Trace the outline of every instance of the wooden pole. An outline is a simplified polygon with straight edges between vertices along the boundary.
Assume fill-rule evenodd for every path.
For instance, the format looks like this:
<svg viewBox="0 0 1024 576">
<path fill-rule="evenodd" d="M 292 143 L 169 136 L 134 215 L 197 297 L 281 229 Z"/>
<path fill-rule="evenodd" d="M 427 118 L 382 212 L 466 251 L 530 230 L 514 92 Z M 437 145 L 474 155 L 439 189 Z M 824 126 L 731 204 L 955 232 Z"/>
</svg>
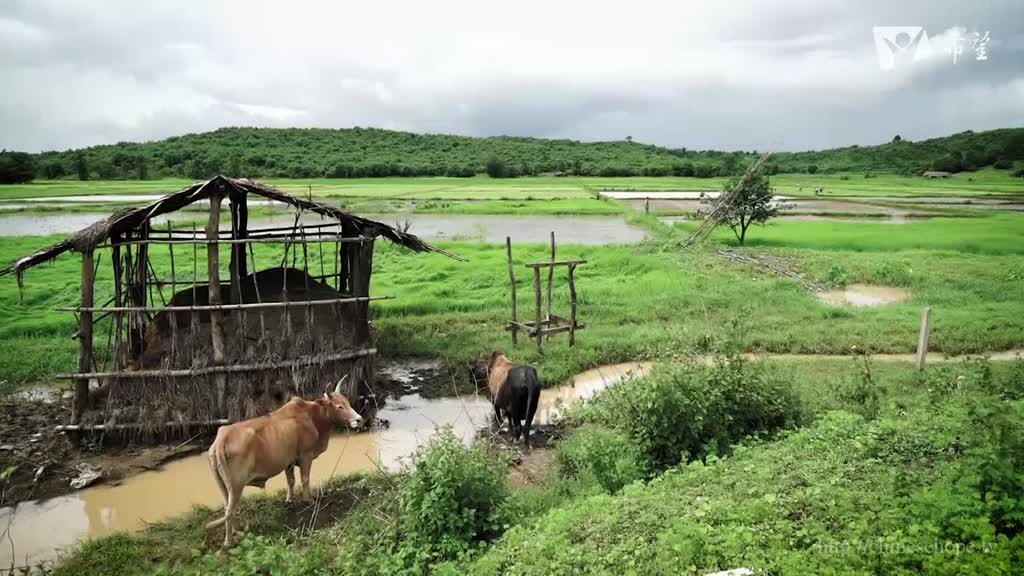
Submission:
<svg viewBox="0 0 1024 576">
<path fill-rule="evenodd" d="M 535 267 L 534 269 L 535 312 L 535 323 L 534 328 L 536 336 L 536 340 L 537 350 L 539 354 L 543 354 L 542 345 L 543 336 L 541 328 L 542 326 L 542 299 L 540 269 Z"/>
<path fill-rule="evenodd" d="M 122 290 L 122 270 L 123 264 L 120 250 L 120 246 L 117 242 L 118 238 L 112 238 L 112 261 L 114 277 L 114 299 L 115 307 L 121 307 L 123 303 Z M 116 371 L 120 370 L 124 367 L 122 334 L 123 316 L 122 312 L 119 310 L 114 313 L 115 334 L 113 363 Z"/>
<path fill-rule="evenodd" d="M 171 353 L 172 365 L 177 359 L 177 314 L 172 312 L 168 317 L 171 330 L 171 344 L 170 349 Z M 176 271 L 173 244 L 168 245 L 169 248 L 171 284 L 171 300 L 172 304 L 177 293 L 176 286 Z M 168 234 L 170 234 L 171 224 L 168 220 Z"/>
<path fill-rule="evenodd" d="M 148 245 L 142 244 L 136 249 L 136 291 L 135 304 L 143 307 L 147 306 L 146 287 L 148 264 Z M 145 312 L 140 312 L 134 316 L 132 353 L 135 358 L 142 359 L 147 317 Z M 141 235 L 143 240 L 148 239 L 149 231 L 149 226 L 147 221 L 141 228 Z"/>
<path fill-rule="evenodd" d="M 931 310 L 930 306 L 926 306 L 923 310 L 917 352 L 917 369 L 922 371 L 925 367 L 930 332 L 931 316 Z"/>
<path fill-rule="evenodd" d="M 210 209 L 206 232 L 206 236 L 208 240 L 207 255 L 209 286 L 208 284 L 209 295 L 208 299 L 211 306 L 218 306 L 222 304 L 219 270 L 219 247 L 216 242 L 219 229 L 219 224 L 222 196 L 221 186 L 213 186 L 209 198 Z M 211 334 L 213 353 L 213 364 L 218 366 L 224 364 L 225 358 L 225 348 L 223 319 L 223 311 L 217 308 L 210 310 Z M 226 415 L 226 378 L 223 373 L 214 374 L 214 380 L 217 405 L 217 414 L 222 416 Z"/>
<path fill-rule="evenodd" d="M 549 267 L 548 274 L 547 292 L 546 294 L 547 298 L 546 319 L 551 320 L 552 294 L 552 288 L 554 272 L 554 267 Z M 556 251 L 555 234 L 552 230 L 550 234 L 551 246 L 551 262 L 556 262 Z"/>
<path fill-rule="evenodd" d="M 575 345 L 575 332 L 577 324 L 577 295 L 574 280 L 575 263 L 568 266 L 568 281 L 570 293 L 571 310 L 569 327 L 570 347 Z"/>
<path fill-rule="evenodd" d="M 506 237 L 507 256 L 511 290 L 512 312 L 511 319 L 512 323 L 511 328 L 511 333 L 514 346 L 517 344 L 517 329 L 515 325 L 517 318 L 517 310 L 516 285 L 512 255 L 511 241 L 510 237 Z"/>
<path fill-rule="evenodd" d="M 81 312 L 79 322 L 79 348 L 77 366 L 79 372 L 92 372 L 93 348 L 93 312 Z M 94 253 L 91 249 L 82 253 L 81 280 L 81 301 L 83 307 L 92 307 L 94 299 L 95 271 L 94 265 Z M 89 378 L 83 378 L 75 381 L 74 400 L 71 420 L 72 424 L 78 424 L 88 407 L 89 393 Z"/>
</svg>

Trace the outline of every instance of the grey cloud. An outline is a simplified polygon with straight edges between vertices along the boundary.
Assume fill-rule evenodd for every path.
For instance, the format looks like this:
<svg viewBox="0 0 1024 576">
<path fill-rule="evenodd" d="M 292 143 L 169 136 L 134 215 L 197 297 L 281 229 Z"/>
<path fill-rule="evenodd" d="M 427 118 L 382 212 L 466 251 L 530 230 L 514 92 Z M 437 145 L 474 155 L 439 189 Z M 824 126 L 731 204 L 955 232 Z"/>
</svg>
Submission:
<svg viewBox="0 0 1024 576">
<path fill-rule="evenodd" d="M 34 150 L 157 138 L 229 125 L 345 127 L 355 125 L 478 135 L 508 134 L 595 140 L 617 139 L 630 135 L 636 140 L 689 148 L 796 149 L 882 142 L 896 133 L 917 139 L 958 131 L 1020 125 L 1024 107 L 1024 3 L 1007 0 L 984 2 L 857 2 L 791 0 L 682 7 L 640 0 L 626 5 L 579 2 L 574 6 L 527 0 L 500 18 L 470 0 L 442 0 L 430 9 L 385 1 L 372 4 L 303 4 L 301 8 L 278 3 L 190 1 L 159 3 L 35 0 L 0 4 L 0 123 L 0 147 Z M 872 25 L 923 25 L 933 37 L 952 26 L 991 31 L 989 61 L 936 62 L 886 73 L 876 67 Z"/>
</svg>

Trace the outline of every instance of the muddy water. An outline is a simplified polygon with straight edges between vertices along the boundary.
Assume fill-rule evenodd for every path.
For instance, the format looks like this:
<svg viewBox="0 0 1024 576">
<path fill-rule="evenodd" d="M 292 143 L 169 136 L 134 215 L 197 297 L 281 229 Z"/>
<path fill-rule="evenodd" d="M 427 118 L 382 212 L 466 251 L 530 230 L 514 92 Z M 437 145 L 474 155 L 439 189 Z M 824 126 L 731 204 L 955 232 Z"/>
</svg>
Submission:
<svg viewBox="0 0 1024 576">
<path fill-rule="evenodd" d="M 900 302 L 906 299 L 909 294 L 905 289 L 894 287 L 860 284 L 852 284 L 842 288 L 822 293 L 818 296 L 819 300 L 835 306 L 872 307 Z"/>
<path fill-rule="evenodd" d="M 184 514 L 196 505 L 222 506 L 221 497 L 212 479 L 206 454 L 202 453 L 170 462 L 159 469 L 130 477 L 115 485 L 100 485 L 50 500 L 24 502 L 13 508 L 0 509 L 0 532 L 9 525 L 15 565 L 33 564 L 55 558 L 61 551 L 84 539 L 96 538 L 118 531 L 136 531 L 148 524 Z M 332 438 L 328 448 L 312 465 L 311 483 L 314 487 L 328 478 L 360 471 L 375 471 L 378 467 L 395 470 L 440 426 L 451 426 L 456 435 L 468 442 L 493 421 L 493 411 L 487 398 L 476 395 L 430 399 L 412 394 L 387 401 L 377 415 L 384 423 L 371 431 L 355 434 L 343 431 Z M 550 423 L 562 409 L 576 399 L 587 399 L 603 388 L 633 374 L 638 374 L 650 369 L 648 364 L 621 364 L 594 369 L 580 374 L 568 385 L 543 390 L 535 422 L 541 424 Z M 5 539 L 0 548 L 0 566 L 9 566 L 12 560 L 11 545 Z M 284 490 L 284 474 L 267 482 L 267 490 Z M 258 494 L 259 489 L 249 487 L 245 494 Z M 393 373 L 393 377 L 402 381 L 407 375 Z"/>
</svg>

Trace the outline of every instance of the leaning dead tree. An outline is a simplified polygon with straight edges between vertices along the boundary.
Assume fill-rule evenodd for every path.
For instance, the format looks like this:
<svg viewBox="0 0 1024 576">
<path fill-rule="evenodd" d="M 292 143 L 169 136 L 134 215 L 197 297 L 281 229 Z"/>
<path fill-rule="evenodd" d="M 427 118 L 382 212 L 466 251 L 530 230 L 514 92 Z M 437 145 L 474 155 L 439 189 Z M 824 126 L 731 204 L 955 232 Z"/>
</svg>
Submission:
<svg viewBox="0 0 1024 576">
<path fill-rule="evenodd" d="M 0 274 L 15 274 L 21 287 L 26 270 L 73 250 L 82 254 L 80 303 L 58 309 L 77 315 L 79 348 L 76 371 L 57 376 L 74 382 L 74 401 L 70 424 L 59 427 L 70 432 L 123 430 L 149 436 L 174 436 L 190 428 L 217 425 L 265 414 L 293 393 L 308 397 L 320 394 L 325 382 L 335 382 L 344 377 L 349 397 L 357 396 L 362 385 L 373 383 L 376 350 L 370 324 L 369 303 L 392 297 L 369 295 L 375 237 L 382 237 L 414 251 L 447 253 L 405 232 L 315 201 L 302 199 L 257 182 L 220 176 L 195 184 L 142 207 L 122 210 L 61 242 L 18 260 Z M 248 197 L 261 197 L 290 210 L 291 226 L 249 227 Z M 204 228 L 157 223 L 157 218 L 199 202 L 209 204 Z M 220 218 L 224 203 L 231 218 L 226 223 Z"/>
<path fill-rule="evenodd" d="M 742 201 L 740 191 L 750 184 L 753 179 L 757 177 L 771 153 L 765 153 L 747 169 L 743 175 L 730 190 L 724 191 L 713 208 L 704 218 L 695 230 L 681 243 L 681 247 L 693 247 L 704 242 L 719 224 L 726 222 L 729 214 L 733 213 Z"/>
</svg>

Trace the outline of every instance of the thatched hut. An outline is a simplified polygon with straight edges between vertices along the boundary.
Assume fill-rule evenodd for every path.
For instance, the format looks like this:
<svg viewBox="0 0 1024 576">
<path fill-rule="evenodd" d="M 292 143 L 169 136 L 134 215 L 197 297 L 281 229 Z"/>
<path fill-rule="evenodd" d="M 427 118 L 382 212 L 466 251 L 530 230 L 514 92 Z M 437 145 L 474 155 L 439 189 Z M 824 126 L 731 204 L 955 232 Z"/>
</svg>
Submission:
<svg viewBox="0 0 1024 576">
<path fill-rule="evenodd" d="M 76 383 L 71 423 L 63 428 L 72 432 L 121 430 L 163 436 L 262 415 L 292 393 L 310 397 L 320 394 L 325 384 L 343 380 L 351 398 L 373 382 L 375 349 L 369 316 L 369 301 L 390 297 L 369 295 L 375 237 L 382 237 L 411 250 L 443 252 L 411 234 L 312 200 L 299 198 L 258 182 L 219 176 L 158 199 L 147 206 L 122 210 L 54 245 L 18 260 L 0 274 L 16 274 L 20 286 L 27 270 L 71 250 L 81 254 L 81 305 L 60 309 L 78 314 L 78 370 L 60 376 Z M 286 206 L 294 215 L 293 225 L 249 229 L 247 200 L 251 194 Z M 203 200 L 210 205 L 205 229 L 157 224 L 156 218 Z M 102 252 L 109 252 L 109 294 L 96 294 Z M 222 201 L 229 203 L 230 222 L 221 223 Z M 257 271 L 257 253 L 266 267 Z"/>
</svg>

